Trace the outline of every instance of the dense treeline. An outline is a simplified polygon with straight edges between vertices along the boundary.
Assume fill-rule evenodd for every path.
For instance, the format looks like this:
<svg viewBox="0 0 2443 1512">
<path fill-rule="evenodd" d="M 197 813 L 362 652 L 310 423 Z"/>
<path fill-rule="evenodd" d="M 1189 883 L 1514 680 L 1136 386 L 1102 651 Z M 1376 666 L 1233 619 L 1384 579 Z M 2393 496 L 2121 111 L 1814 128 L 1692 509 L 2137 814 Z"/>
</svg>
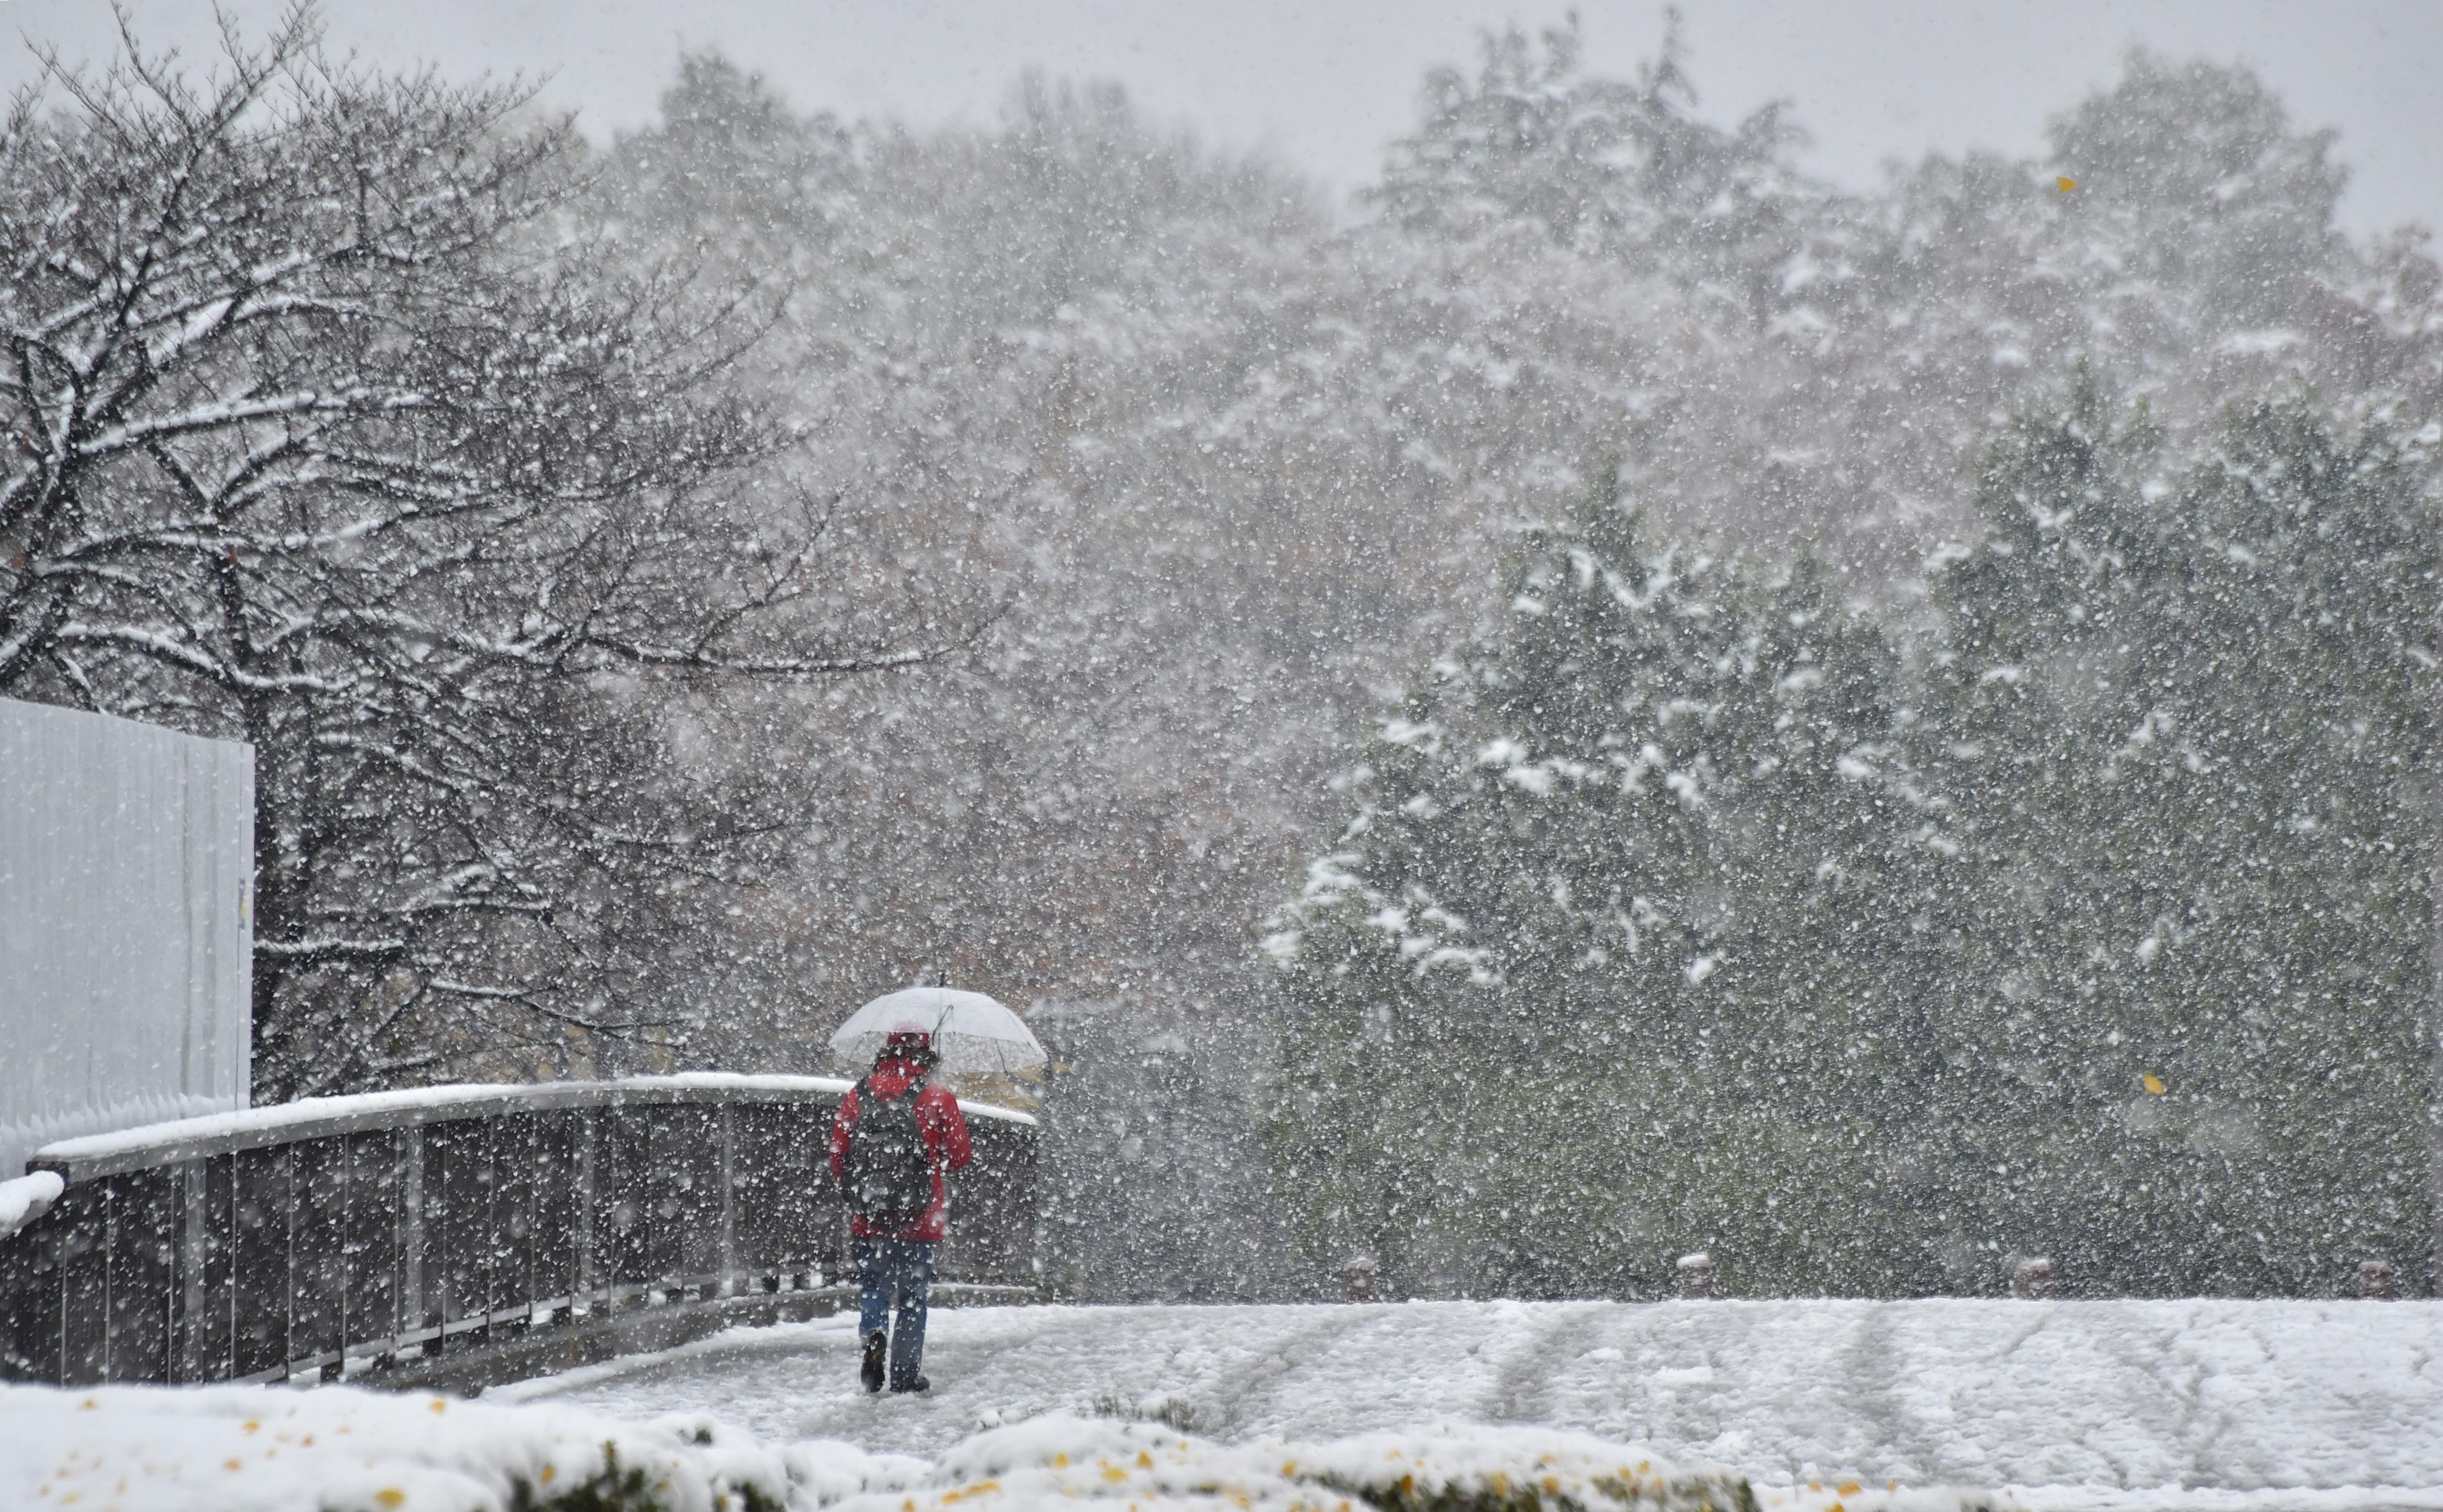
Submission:
<svg viewBox="0 0 2443 1512">
<path fill-rule="evenodd" d="M 1046 1021 L 1093 1065 L 1055 1084 L 1051 1110 L 1076 1176 L 1055 1224 L 1090 1295 L 1296 1290 L 1371 1243 L 1313 1227 L 1313 1250 L 1269 1237 L 1282 1211 L 1314 1204 L 1219 1133 L 1245 1121 L 1240 1098 L 1270 1021 L 1296 1037 L 1308 1009 L 1246 948 L 1338 803 L 1328 785 L 1349 739 L 1429 651 L 1498 608 L 1501 562 L 1553 499 L 1585 491 L 1607 458 L 1647 511 L 1650 539 L 1703 543 L 1705 573 L 1754 580 L 1811 548 L 1804 569 L 1836 615 L 1855 597 L 1889 616 L 1855 632 L 1855 655 L 1893 659 L 1903 691 L 1931 679 L 1926 641 L 1895 635 L 1936 617 L 1920 581 L 1929 552 L 1977 540 L 1975 456 L 2001 415 L 2050 392 L 2083 360 L 2103 382 L 2148 399 L 2167 473 L 2215 434 L 2222 407 L 2306 381 L 2344 412 L 2374 396 L 2432 416 L 2443 387 L 2434 267 L 2415 237 L 2356 245 L 2332 229 L 2343 175 L 2324 135 L 2299 131 L 2246 72 L 2133 56 L 2124 78 L 2059 118 L 2044 160 L 1933 157 L 1848 195 L 1797 168 L 1791 112 L 1721 128 L 1696 112 L 1688 67 L 1674 46 L 1633 80 L 1604 80 L 1580 67 L 1572 31 L 1490 38 L 1480 65 L 1430 80 L 1382 180 L 1336 214 L 1292 175 L 1148 128 L 1115 91 L 1027 83 L 996 126 L 917 134 L 799 114 L 720 61 L 687 65 L 664 124 L 621 142 L 618 229 L 640 245 L 688 245 L 729 267 L 785 271 L 793 289 L 751 362 L 781 411 L 809 426 L 823 487 L 884 560 L 916 559 L 943 584 L 981 581 L 1006 606 L 975 659 L 889 683 L 838 690 L 805 724 L 745 722 L 779 765 L 804 774 L 811 823 L 793 873 L 749 902 L 741 949 L 724 975 L 689 986 L 723 1053 L 818 1064 L 810 1042 L 840 1010 L 928 965 L 1016 1000 L 1057 1004 Z M 1819 996 L 1850 973 L 1973 992 L 1960 958 L 1883 926 L 1917 916 L 1878 880 L 1884 839 L 1846 781 L 1786 795 L 1789 822 L 1822 828 L 1892 913 L 1809 927 L 1874 931 L 1900 958 L 1833 951 L 1775 991 L 1796 1020 L 1788 1065 L 1813 1064 L 1843 1040 Z M 1539 1062 L 1483 1059 L 1387 1068 L 1310 1133 L 1364 1143 L 1363 1129 L 1413 1133 L 1371 1099 L 1430 1101 Z M 1764 1141 L 1904 1173 L 1910 1158 L 1864 1141 L 1900 1115 L 1890 1097 L 1796 1133 L 1760 1120 L 1740 1148 L 1757 1171 Z M 1928 1285 L 1923 1245 L 2066 1245 L 1982 1227 L 1873 1245 L 1844 1284 Z M 1487 1230 L 1487 1242 L 1581 1276 L 1573 1248 Z M 1458 1188 L 1376 1189 L 1445 1213 Z M 1833 1284 L 1811 1260 L 1772 1273 L 1792 1287 Z M 1841 728 L 1875 745 L 1879 708 L 1843 712 Z M 1896 707 L 1919 707 L 1882 673 L 1856 674 Z"/>
<path fill-rule="evenodd" d="M 998 120 L 926 133 L 801 110 L 721 58 L 682 58 L 658 125 L 595 146 L 508 95 L 323 65 L 306 24 L 193 90 L 155 65 L 51 85 L 10 119 L 0 212 L 13 370 L 0 381 L 0 689 L 255 739 L 266 768 L 261 1023 L 274 1093 L 634 1067 L 830 1070 L 824 1035 L 854 1005 L 928 968 L 1036 1008 L 1053 1044 L 1060 1284 L 1095 1297 L 1298 1292 L 1353 1243 L 1340 1214 L 1434 1208 L 1452 1223 L 1401 1272 L 1411 1285 L 1614 1286 L 1629 1237 L 1548 1245 L 1454 1198 L 1511 1112 L 1452 1121 L 1435 1101 L 1564 1083 L 1581 1014 L 1479 985 L 1523 1015 L 1455 1058 L 1325 1084 L 1262 1158 L 1247 1097 L 1274 1031 L 1311 1045 L 1348 1007 L 1250 949 L 1334 812 L 1351 741 L 1421 662 L 1509 601 L 1504 569 L 1555 499 L 1587 496 L 1607 461 L 1646 514 L 1613 566 L 1673 547 L 1660 591 L 1731 617 L 1679 621 L 1640 656 L 1658 709 L 1718 703 L 1762 730 L 1792 712 L 1717 666 L 1737 624 L 1762 655 L 1826 657 L 1804 738 L 1841 757 L 1761 784 L 1755 820 L 1825 853 L 1733 898 L 1705 869 L 1754 839 L 1659 806 L 1644 841 L 1681 892 L 1623 886 L 1613 954 L 1688 1000 L 1692 1033 L 1626 1084 L 1881 1067 L 1878 1095 L 1795 1123 L 1724 1091 L 1717 1142 L 1674 1145 L 1685 1219 L 1612 1210 L 1607 1233 L 1771 1233 L 1747 1284 L 1964 1285 L 1958 1246 L 2067 1246 L 2061 1225 L 2011 1226 L 2073 1198 L 2030 1171 L 1991 1219 L 1834 1241 L 1809 1220 L 1856 1189 L 1765 1180 L 1803 1170 L 1934 1182 L 1993 1133 L 1978 1071 L 1925 1061 L 1946 1034 L 1989 1045 L 1995 1013 L 2078 1023 L 2204 1012 L 2183 974 L 2240 903 L 2184 893 L 2179 857 L 2152 855 L 2110 912 L 2167 918 L 2140 982 L 2081 967 L 2069 921 L 2139 839 L 2068 851 L 1989 802 L 2029 752 L 1995 733 L 1935 740 L 1934 719 L 2044 722 L 2061 657 L 1998 648 L 2055 608 L 1993 623 L 1953 611 L 2007 535 L 1975 458 L 2011 454 L 2004 420 L 2088 364 L 2100 390 L 2146 399 L 2145 445 L 2112 443 L 2111 487 L 2196 489 L 2232 401 L 2275 397 L 2298 433 L 2387 452 L 2414 494 L 2417 433 L 2443 396 L 2443 282 L 2415 234 L 2356 243 L 2332 228 L 2344 171 L 2246 71 L 2145 58 L 2054 122 L 2045 158 L 1930 157 L 1857 194 L 1806 175 L 1791 109 L 1708 122 L 1675 41 L 1632 80 L 1588 76 L 1571 30 L 1488 37 L 1479 67 L 1437 72 L 1376 185 L 1334 207 L 1292 171 L 1148 126 L 1114 87 L 1020 81 Z M 2097 1134 L 2127 1067 L 2108 1055 L 2074 1092 L 2047 1060 L 2010 1130 L 2032 1164 Z M 2156 1146 L 2209 1145 L 2236 1115 L 2143 1037 Z M 1809 964 L 1765 985 L 1754 953 L 1711 943 L 1663 969 L 1655 941 L 1755 929 L 1768 895 Z M 1783 1016 L 1770 1067 L 1731 1057 L 1709 1020 L 1732 992 Z M 1729 736 L 1678 712 L 1649 732 L 1662 784 Z M 1368 1139 L 1434 1128 L 1451 1163 L 1368 1166 Z M 1905 786 L 1960 854 L 2038 857 L 1973 867 L 1890 825 Z M 2111 614 L 2172 612 L 2168 578 L 2104 575 Z M 2152 759 L 2211 733 L 2185 705 L 2149 706 Z M 1952 941 L 1970 882 L 2027 912 Z M 1590 850 L 1564 912 L 1603 913 L 1616 889 Z M 2049 552 L 2129 552 L 2091 508 Z M 2257 851 L 2217 799 L 2213 865 Z M 2330 910 L 2416 911 L 2413 866 L 2380 906 L 2353 893 Z M 1903 1042 L 1871 1015 L 1905 997 L 1928 1026 Z M 2158 816 L 2061 794 L 2140 836 Z M 1576 1189 L 1562 1159 L 1512 1195 Z M 2379 985 L 2410 968 L 2378 951 L 2354 966 Z M 1295 1149 L 1339 1139 L 1329 1182 Z M 1522 950 L 1551 924 L 1516 901 Z"/>
<path fill-rule="evenodd" d="M 1995 1291 L 2019 1257 L 2047 1254 L 2082 1293 L 2333 1292 L 2369 1257 L 2423 1271 L 2429 1228 L 2425 1101 L 2437 526 L 2432 422 L 2413 432 L 2390 410 L 2339 421 L 2305 396 L 2236 408 L 2202 457 L 2178 468 L 2147 422 L 2082 378 L 2058 404 L 2026 412 L 1988 446 L 1973 495 L 1982 531 L 1934 565 L 1931 617 L 1910 626 L 1845 602 L 1820 565 L 1719 559 L 1660 544 L 1608 483 L 1525 541 L 1505 615 L 1425 673 L 1349 779 L 1356 813 L 1271 940 L 1290 996 L 1268 1116 L 1279 1189 L 1315 1250 L 1375 1253 L 1400 1289 L 1429 1294 L 1657 1294 L 1681 1251 L 1707 1248 L 1741 1291 L 1871 1294 Z"/>
</svg>

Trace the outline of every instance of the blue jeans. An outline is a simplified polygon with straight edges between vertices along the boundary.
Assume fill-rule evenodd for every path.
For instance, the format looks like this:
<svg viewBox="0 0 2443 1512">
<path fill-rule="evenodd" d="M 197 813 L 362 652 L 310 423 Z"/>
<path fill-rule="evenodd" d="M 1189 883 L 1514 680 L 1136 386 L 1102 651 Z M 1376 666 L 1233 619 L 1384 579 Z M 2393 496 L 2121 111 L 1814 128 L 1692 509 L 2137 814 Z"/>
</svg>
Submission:
<svg viewBox="0 0 2443 1512">
<path fill-rule="evenodd" d="M 859 1339 L 883 1331 L 895 1308 L 896 1321 L 890 1334 L 888 1382 L 894 1389 L 909 1388 L 918 1377 L 923 1350 L 934 1246 L 930 1242 L 862 1238 L 854 1241 L 861 1282 Z"/>
</svg>

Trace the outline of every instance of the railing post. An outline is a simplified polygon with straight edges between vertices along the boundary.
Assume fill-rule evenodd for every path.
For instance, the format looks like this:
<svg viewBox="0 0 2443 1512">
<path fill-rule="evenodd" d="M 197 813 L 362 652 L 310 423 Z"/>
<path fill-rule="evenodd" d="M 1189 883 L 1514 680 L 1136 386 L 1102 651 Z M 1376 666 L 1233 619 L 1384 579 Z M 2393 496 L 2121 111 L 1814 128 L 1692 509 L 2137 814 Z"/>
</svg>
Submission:
<svg viewBox="0 0 2443 1512">
<path fill-rule="evenodd" d="M 285 1366 L 297 1357 L 300 1286 L 298 1240 L 302 1205 L 300 1198 L 299 1155 L 301 1145 L 291 1145 L 284 1150 L 282 1167 L 285 1178 L 280 1189 L 285 1207 L 285 1281 L 282 1337 L 284 1341 L 281 1364 Z"/>
<path fill-rule="evenodd" d="M 1679 1257 L 1676 1267 L 1680 1285 L 1680 1295 L 1682 1300 L 1709 1300 L 1713 1297 L 1717 1275 L 1717 1266 L 1708 1252 L 1699 1251 Z"/>
<path fill-rule="evenodd" d="M 2014 1299 L 2039 1300 L 2048 1300 L 2052 1296 L 2055 1282 L 2055 1269 L 2053 1261 L 2045 1255 L 2021 1258 L 2013 1266 L 2011 1281 L 2011 1293 Z"/>
<path fill-rule="evenodd" d="M 401 1334 L 417 1331 L 431 1324 L 425 1275 L 426 1228 L 425 1216 L 425 1139 L 422 1128 L 404 1129 L 399 1143 L 399 1237 L 400 1248 L 398 1323 Z"/>
<path fill-rule="evenodd" d="M 598 1114 L 590 1107 L 579 1112 L 578 1122 L 577 1190 L 573 1204 L 575 1233 L 575 1295 L 583 1299 L 589 1315 L 602 1293 L 597 1242 L 597 1157 L 600 1133 Z"/>
<path fill-rule="evenodd" d="M 2355 1272 L 2355 1294 L 2359 1299 L 2391 1300 L 2398 1296 L 2397 1268 L 2390 1261 L 2379 1258 L 2360 1261 Z"/>
<path fill-rule="evenodd" d="M 171 1381 L 175 1384 L 213 1379 L 203 1363 L 204 1327 L 208 1315 L 209 1223 L 210 1219 L 206 1161 L 184 1162 L 176 1168 L 175 1203 L 176 1307 L 173 1331 Z"/>
<path fill-rule="evenodd" d="M 738 1276 L 736 1137 L 733 1105 L 724 1101 L 717 1109 L 720 1194 L 720 1235 L 718 1296 L 726 1297 L 736 1292 Z"/>
</svg>

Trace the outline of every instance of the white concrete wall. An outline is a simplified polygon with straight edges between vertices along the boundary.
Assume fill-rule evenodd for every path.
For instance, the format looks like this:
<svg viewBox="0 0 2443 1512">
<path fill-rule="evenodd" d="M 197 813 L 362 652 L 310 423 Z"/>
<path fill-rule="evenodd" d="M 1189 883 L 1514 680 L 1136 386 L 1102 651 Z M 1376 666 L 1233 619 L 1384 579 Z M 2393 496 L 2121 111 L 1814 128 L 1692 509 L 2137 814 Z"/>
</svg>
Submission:
<svg viewBox="0 0 2443 1512">
<path fill-rule="evenodd" d="M 29 1152 L 48 1141 L 247 1106 L 250 1037 L 253 750 L 245 744 L 201 739 L 119 718 L 0 699 L 0 1180 L 19 1174 Z"/>
</svg>

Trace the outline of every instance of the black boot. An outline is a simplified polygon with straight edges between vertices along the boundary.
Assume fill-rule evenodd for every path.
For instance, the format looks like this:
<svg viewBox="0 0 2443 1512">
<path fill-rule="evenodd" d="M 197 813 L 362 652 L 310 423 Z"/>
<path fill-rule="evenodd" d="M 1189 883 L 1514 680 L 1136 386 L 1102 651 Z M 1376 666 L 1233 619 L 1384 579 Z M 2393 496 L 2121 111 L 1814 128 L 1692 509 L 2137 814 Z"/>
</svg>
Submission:
<svg viewBox="0 0 2443 1512">
<path fill-rule="evenodd" d="M 924 1393 L 929 1392 L 929 1379 L 919 1374 L 913 1380 L 906 1384 L 895 1384 L 890 1389 L 895 1393 Z"/>
<path fill-rule="evenodd" d="M 878 1331 L 863 1336 L 859 1375 L 862 1385 L 869 1393 L 878 1393 L 884 1387 L 888 1336 Z"/>
</svg>

